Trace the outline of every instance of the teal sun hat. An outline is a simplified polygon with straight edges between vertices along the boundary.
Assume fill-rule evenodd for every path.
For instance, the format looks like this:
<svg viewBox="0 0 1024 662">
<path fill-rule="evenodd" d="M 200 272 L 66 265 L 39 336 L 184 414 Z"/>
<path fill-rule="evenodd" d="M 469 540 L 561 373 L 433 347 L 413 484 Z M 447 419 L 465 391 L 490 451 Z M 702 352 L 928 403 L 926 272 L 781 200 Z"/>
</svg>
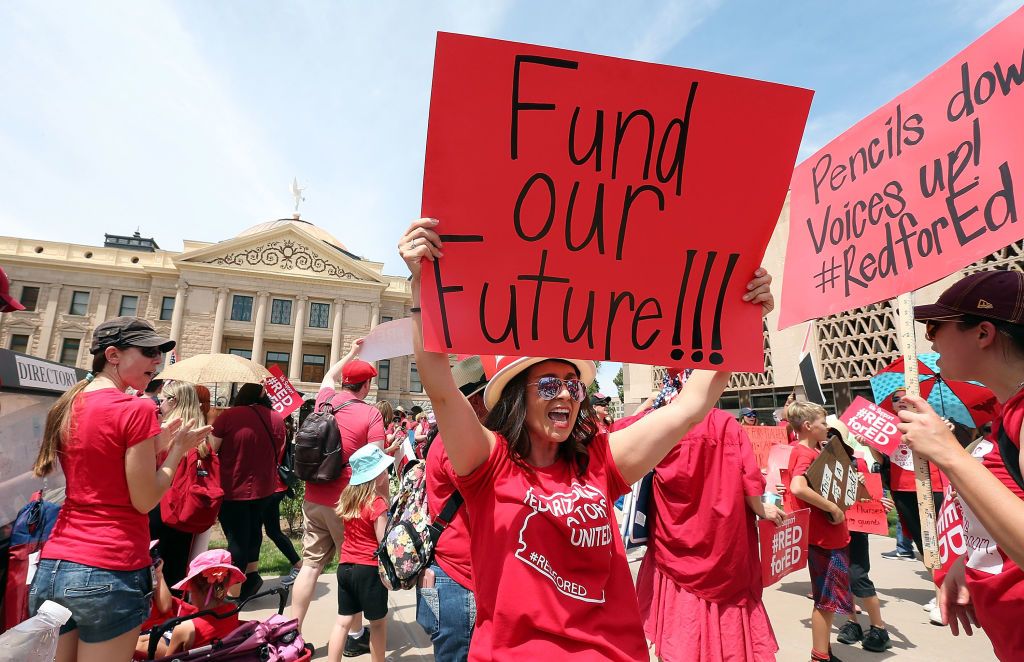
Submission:
<svg viewBox="0 0 1024 662">
<path fill-rule="evenodd" d="M 366 483 L 374 480 L 383 472 L 393 465 L 394 459 L 383 452 L 380 448 L 373 444 L 367 444 L 356 451 L 349 457 L 349 463 L 352 469 L 352 474 L 349 485 L 358 485 Z"/>
</svg>

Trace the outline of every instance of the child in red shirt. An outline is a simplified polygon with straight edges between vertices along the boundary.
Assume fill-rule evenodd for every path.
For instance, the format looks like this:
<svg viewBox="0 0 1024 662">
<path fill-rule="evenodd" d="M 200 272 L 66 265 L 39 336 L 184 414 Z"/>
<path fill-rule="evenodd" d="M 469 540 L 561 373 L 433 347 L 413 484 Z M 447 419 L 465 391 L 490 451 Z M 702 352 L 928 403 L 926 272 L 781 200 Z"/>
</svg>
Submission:
<svg viewBox="0 0 1024 662">
<path fill-rule="evenodd" d="M 799 435 L 799 442 L 793 446 L 788 468 L 791 478 L 787 511 L 810 508 L 808 567 L 811 576 L 814 602 L 812 614 L 812 662 L 840 662 L 830 651 L 830 634 L 835 613 L 848 614 L 853 613 L 853 602 L 849 577 L 849 559 L 848 546 L 850 538 L 842 509 L 811 489 L 804 474 L 820 453 L 820 446 L 827 438 L 826 409 L 814 403 L 798 401 L 787 407 L 787 419 Z"/>
<path fill-rule="evenodd" d="M 159 655 L 171 655 L 205 645 L 216 639 L 223 639 L 240 625 L 236 605 L 228 600 L 228 588 L 245 581 L 245 575 L 232 564 L 231 555 L 224 549 L 214 549 L 201 554 L 191 561 L 186 578 L 174 585 L 173 589 L 187 592 L 190 605 L 198 612 L 211 610 L 217 613 L 198 617 L 180 624 L 174 628 L 169 637 L 165 633 L 166 647 L 162 641 Z"/>
<path fill-rule="evenodd" d="M 369 443 L 352 454 L 349 459 L 352 475 L 348 485 L 341 494 L 336 511 L 344 521 L 345 534 L 341 549 L 337 574 L 339 591 L 338 604 L 338 617 L 331 633 L 328 648 L 328 661 L 341 662 L 345 642 L 355 615 L 361 613 L 368 622 L 370 633 L 370 655 L 373 662 L 384 662 L 386 645 L 386 617 L 388 609 L 387 591 L 379 577 L 375 553 L 383 536 L 387 520 L 388 468 L 393 465 L 393 459 L 375 445 Z"/>
</svg>

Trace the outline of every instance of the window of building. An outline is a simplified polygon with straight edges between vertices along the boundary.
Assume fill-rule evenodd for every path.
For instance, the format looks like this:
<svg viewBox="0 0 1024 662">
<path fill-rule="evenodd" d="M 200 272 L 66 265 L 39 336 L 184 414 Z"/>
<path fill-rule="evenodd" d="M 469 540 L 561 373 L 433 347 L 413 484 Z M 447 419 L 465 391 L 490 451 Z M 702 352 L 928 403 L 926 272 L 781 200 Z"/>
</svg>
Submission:
<svg viewBox="0 0 1024 662">
<path fill-rule="evenodd" d="M 246 359 L 252 359 L 252 354 L 251 350 L 243 349 L 232 348 L 228 350 L 229 354 L 240 356 Z"/>
<path fill-rule="evenodd" d="M 139 297 L 134 295 L 122 295 L 120 305 L 119 316 L 129 316 L 133 317 L 137 316 L 138 305 Z"/>
<path fill-rule="evenodd" d="M 290 300 L 272 299 L 271 318 L 270 322 L 273 324 L 287 325 L 291 323 L 291 315 L 292 303 Z"/>
<path fill-rule="evenodd" d="M 35 286 L 23 286 L 21 290 L 20 303 L 24 306 L 26 311 L 35 311 L 37 306 L 40 288 Z"/>
<path fill-rule="evenodd" d="M 384 323 L 393 321 L 394 318 L 390 316 L 381 316 L 380 321 L 380 323 Z"/>
<path fill-rule="evenodd" d="M 377 378 L 377 384 L 378 390 L 389 390 L 390 372 L 390 360 L 381 360 L 377 362 L 377 369 L 378 373 Z"/>
<path fill-rule="evenodd" d="M 69 313 L 70 315 L 83 316 L 87 314 L 90 295 L 90 293 L 86 291 L 73 291 Z"/>
<path fill-rule="evenodd" d="M 231 320 L 238 321 L 252 321 L 252 313 L 253 297 L 241 295 L 233 295 L 231 313 Z"/>
<path fill-rule="evenodd" d="M 161 302 L 161 307 L 159 319 L 165 321 L 171 319 L 173 314 L 175 299 L 175 297 L 163 296 Z"/>
<path fill-rule="evenodd" d="M 728 411 L 738 411 L 740 407 L 739 400 L 739 396 L 735 394 L 725 393 L 719 400 L 717 406 L 720 409 Z"/>
<path fill-rule="evenodd" d="M 63 338 L 59 362 L 66 365 L 75 366 L 77 362 L 81 340 L 77 338 Z"/>
<path fill-rule="evenodd" d="M 9 346 L 10 350 L 21 353 L 27 353 L 28 351 L 29 336 L 24 334 L 12 334 Z"/>
<path fill-rule="evenodd" d="M 311 303 L 309 317 L 308 326 L 312 328 L 328 328 L 329 322 L 329 317 L 330 305 L 325 303 Z"/>
<path fill-rule="evenodd" d="M 275 352 L 267 351 L 265 365 L 269 369 L 272 365 L 277 365 L 285 376 L 287 376 L 289 371 L 289 361 L 290 355 L 286 352 Z"/>
<path fill-rule="evenodd" d="M 410 362 L 410 392 L 422 392 L 423 390 L 415 362 Z"/>
<path fill-rule="evenodd" d="M 314 355 L 304 354 L 303 359 L 301 375 L 301 381 L 308 382 L 320 382 L 324 378 L 326 358 L 324 355 Z"/>
</svg>

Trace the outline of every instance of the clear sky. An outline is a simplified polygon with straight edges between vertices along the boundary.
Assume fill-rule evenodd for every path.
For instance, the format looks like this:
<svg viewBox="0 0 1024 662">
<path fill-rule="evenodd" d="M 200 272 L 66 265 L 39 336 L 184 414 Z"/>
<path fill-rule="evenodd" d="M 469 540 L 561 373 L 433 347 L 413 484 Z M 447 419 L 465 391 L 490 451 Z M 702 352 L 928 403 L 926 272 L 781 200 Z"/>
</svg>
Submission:
<svg viewBox="0 0 1024 662">
<path fill-rule="evenodd" d="M 306 189 L 302 217 L 332 232 L 353 252 L 384 263 L 387 274 L 406 273 L 393 247 L 403 227 L 418 215 L 435 33 L 440 29 L 721 72 L 805 87 L 816 91 L 801 151 L 803 158 L 943 63 L 1020 6 L 1015 0 L 849 1 L 765 2 L 761 0 L 593 1 L 575 0 L 388 2 L 325 0 L 192 0 L 176 2 L 134 0 L 88 3 L 69 1 L 2 3 L 0 13 L 0 234 L 98 245 L 104 232 L 151 235 L 165 249 L 180 250 L 183 238 L 218 242 L 254 224 L 291 214 L 290 182 L 295 176 Z M 617 363 L 602 369 L 602 388 L 609 393 Z"/>
</svg>

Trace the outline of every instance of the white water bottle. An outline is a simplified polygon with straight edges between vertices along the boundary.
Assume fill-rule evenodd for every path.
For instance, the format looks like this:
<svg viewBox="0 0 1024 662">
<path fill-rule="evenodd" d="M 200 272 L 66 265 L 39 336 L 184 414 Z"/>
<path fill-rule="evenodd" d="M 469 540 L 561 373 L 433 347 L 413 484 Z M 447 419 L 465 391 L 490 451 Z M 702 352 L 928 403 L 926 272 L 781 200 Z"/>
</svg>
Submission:
<svg viewBox="0 0 1024 662">
<path fill-rule="evenodd" d="M 0 662 L 53 662 L 56 652 L 60 628 L 72 617 L 72 612 L 63 606 L 51 601 L 46 601 L 40 606 L 36 615 L 12 628 L 0 636 Z"/>
</svg>

